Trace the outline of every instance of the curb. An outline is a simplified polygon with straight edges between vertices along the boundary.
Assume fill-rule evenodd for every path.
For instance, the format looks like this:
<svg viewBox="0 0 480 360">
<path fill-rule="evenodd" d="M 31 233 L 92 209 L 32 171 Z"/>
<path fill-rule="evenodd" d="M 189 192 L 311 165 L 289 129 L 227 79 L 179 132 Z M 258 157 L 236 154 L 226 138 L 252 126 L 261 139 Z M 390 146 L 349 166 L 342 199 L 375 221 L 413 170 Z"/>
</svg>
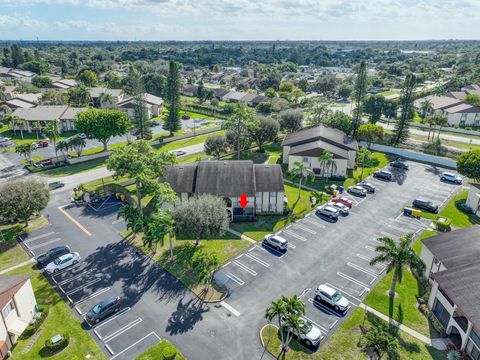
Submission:
<svg viewBox="0 0 480 360">
<path fill-rule="evenodd" d="M 262 333 L 265 328 L 269 326 L 271 326 L 278 330 L 278 327 L 276 325 L 272 324 L 269 324 L 271 323 L 265 325 L 260 329 L 259 333 L 260 341 L 262 345 L 263 348 L 265 348 L 265 345 L 262 337 Z"/>
</svg>

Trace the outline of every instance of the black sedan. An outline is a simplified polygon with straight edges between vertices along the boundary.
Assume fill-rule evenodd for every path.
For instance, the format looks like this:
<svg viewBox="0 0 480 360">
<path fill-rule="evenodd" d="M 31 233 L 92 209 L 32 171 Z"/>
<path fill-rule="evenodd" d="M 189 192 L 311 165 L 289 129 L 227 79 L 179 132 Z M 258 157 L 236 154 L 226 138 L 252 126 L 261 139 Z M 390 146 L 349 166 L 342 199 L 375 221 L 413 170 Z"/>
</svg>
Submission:
<svg viewBox="0 0 480 360">
<path fill-rule="evenodd" d="M 401 161 L 397 160 L 390 163 L 390 167 L 406 170 L 410 169 L 409 168 L 409 166 L 405 163 Z"/>
<path fill-rule="evenodd" d="M 39 267 L 43 267 L 47 265 L 51 262 L 63 255 L 70 253 L 70 249 L 69 246 L 65 245 L 66 246 L 59 246 L 51 249 L 44 254 L 41 255 L 37 257 L 37 264 Z"/>
<path fill-rule="evenodd" d="M 433 213 L 437 213 L 438 211 L 438 205 L 435 204 L 431 201 L 426 200 L 422 199 L 415 199 L 413 202 L 413 207 Z"/>
<path fill-rule="evenodd" d="M 373 173 L 373 177 L 390 181 L 393 177 L 393 174 L 390 172 L 386 170 L 378 170 L 380 171 L 376 171 Z"/>
</svg>

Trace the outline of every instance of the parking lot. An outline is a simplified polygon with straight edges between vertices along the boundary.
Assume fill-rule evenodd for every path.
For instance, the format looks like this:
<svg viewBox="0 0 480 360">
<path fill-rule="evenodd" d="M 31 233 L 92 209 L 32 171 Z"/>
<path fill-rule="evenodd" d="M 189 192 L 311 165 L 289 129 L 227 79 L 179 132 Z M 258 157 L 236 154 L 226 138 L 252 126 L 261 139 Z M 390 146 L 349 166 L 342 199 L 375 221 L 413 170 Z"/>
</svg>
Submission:
<svg viewBox="0 0 480 360">
<path fill-rule="evenodd" d="M 130 359 L 163 338 L 169 338 L 188 358 L 219 358 L 226 359 L 261 358 L 262 350 L 257 331 L 265 324 L 264 313 L 270 302 L 282 295 L 299 295 L 306 304 L 306 317 L 321 329 L 325 340 L 339 326 L 346 316 L 315 300 L 315 290 L 319 284 L 325 283 L 341 292 L 349 301 L 352 308 L 356 307 L 374 286 L 385 272 L 385 264 L 369 265 L 380 236 L 390 236 L 396 238 L 409 232 L 418 233 L 428 226 L 429 221 L 402 216 L 402 208 L 418 196 L 442 205 L 459 186 L 439 182 L 439 170 L 426 165 L 411 163 L 409 172 L 395 171 L 395 180 L 390 182 L 374 179 L 368 180 L 376 185 L 376 192 L 360 199 L 346 194 L 354 203 L 349 215 L 334 221 L 318 216 L 313 212 L 277 233 L 289 241 L 287 252 L 280 252 L 258 242 L 228 261 L 216 275 L 216 280 L 229 288 L 229 296 L 218 306 L 201 304 L 193 294 L 167 272 L 155 265 L 118 235 L 125 227 L 123 220 L 117 220 L 118 201 L 109 198 L 84 208 L 64 207 L 64 203 L 50 205 L 48 210 L 52 226 L 36 231 L 22 241 L 23 246 L 30 256 L 38 256 L 52 247 L 65 244 L 82 256 L 80 263 L 48 278 L 79 318 L 101 300 L 118 295 L 122 302 L 122 310 L 92 327 L 83 324 L 85 331 L 89 331 L 109 358 Z"/>
</svg>

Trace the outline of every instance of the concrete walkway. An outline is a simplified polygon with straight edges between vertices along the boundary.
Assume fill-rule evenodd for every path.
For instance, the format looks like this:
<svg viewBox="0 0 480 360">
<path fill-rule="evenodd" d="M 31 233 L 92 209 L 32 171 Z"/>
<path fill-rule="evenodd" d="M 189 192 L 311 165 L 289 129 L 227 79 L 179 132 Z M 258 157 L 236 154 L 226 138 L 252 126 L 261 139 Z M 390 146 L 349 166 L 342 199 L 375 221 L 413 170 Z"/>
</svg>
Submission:
<svg viewBox="0 0 480 360">
<path fill-rule="evenodd" d="M 301 185 L 301 189 L 302 187 L 303 189 L 315 192 L 319 192 L 321 190 L 316 189 L 303 185 Z M 289 180 L 285 179 L 283 179 L 284 182 L 289 184 L 292 185 L 297 186 L 299 185 Z"/>
<path fill-rule="evenodd" d="M 33 263 L 35 263 L 35 259 L 33 258 L 32 258 L 28 260 L 24 262 L 23 262 L 11 267 L 0 271 L 0 274 L 4 274 L 9 272 L 13 270 L 24 266 Z"/>
<path fill-rule="evenodd" d="M 441 338 L 436 338 L 432 339 L 419 333 L 416 331 L 402 324 L 395 320 L 372 308 L 362 303 L 358 305 L 366 311 L 371 313 L 396 327 L 428 345 L 433 347 L 439 350 L 445 350 L 447 344 L 449 340 Z"/>
<path fill-rule="evenodd" d="M 240 237 L 240 238 L 249 242 L 253 244 L 256 244 L 257 242 L 249 237 L 234 230 L 230 228 L 229 228 L 225 230 L 235 235 Z"/>
</svg>

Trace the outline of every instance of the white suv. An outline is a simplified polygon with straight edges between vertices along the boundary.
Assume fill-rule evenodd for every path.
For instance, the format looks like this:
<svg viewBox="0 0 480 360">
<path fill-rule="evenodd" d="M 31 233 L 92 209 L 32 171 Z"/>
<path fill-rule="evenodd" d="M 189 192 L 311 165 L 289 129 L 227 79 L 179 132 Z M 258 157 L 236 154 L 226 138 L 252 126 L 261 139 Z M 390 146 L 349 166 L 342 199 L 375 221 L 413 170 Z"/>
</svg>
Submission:
<svg viewBox="0 0 480 360">
<path fill-rule="evenodd" d="M 332 207 L 339 210 L 342 215 L 348 215 L 349 213 L 349 208 L 345 205 L 341 203 L 335 202 L 329 202 L 328 201 L 327 206 Z"/>
<path fill-rule="evenodd" d="M 326 205 L 322 205 L 322 206 L 317 207 L 316 214 L 319 215 L 325 216 L 331 219 L 337 219 L 340 213 L 340 211 L 334 207 Z"/>
<path fill-rule="evenodd" d="M 447 172 L 443 172 L 441 175 L 441 181 L 448 182 L 450 182 L 458 184 L 462 184 L 463 180 L 462 177 L 459 176 L 452 173 Z"/>
<path fill-rule="evenodd" d="M 297 333 L 294 329 L 289 328 L 288 330 L 299 340 L 304 342 L 308 346 L 317 346 L 320 342 L 322 338 L 322 334 L 319 328 L 318 328 L 306 319 L 302 318 L 300 320 L 300 332 Z"/>
<path fill-rule="evenodd" d="M 287 250 L 288 246 L 288 241 L 285 239 L 277 235 L 271 234 L 267 234 L 269 235 L 266 235 L 263 241 L 266 244 L 280 251 L 284 251 Z"/>
<path fill-rule="evenodd" d="M 336 312 L 344 312 L 348 309 L 349 305 L 349 301 L 339 292 L 332 288 L 324 284 L 316 288 L 315 298 L 318 302 L 323 301 L 327 303 L 333 307 Z"/>
</svg>

